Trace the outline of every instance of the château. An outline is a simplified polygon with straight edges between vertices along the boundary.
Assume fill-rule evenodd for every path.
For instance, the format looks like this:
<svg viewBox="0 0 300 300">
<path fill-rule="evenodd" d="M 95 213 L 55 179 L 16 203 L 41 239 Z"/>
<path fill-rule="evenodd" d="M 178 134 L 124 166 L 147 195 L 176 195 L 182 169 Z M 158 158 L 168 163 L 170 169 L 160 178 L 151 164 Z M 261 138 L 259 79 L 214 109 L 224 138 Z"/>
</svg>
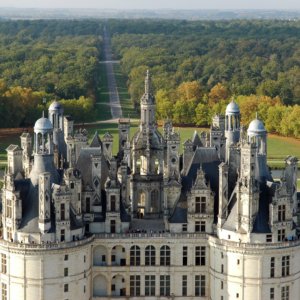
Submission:
<svg viewBox="0 0 300 300">
<path fill-rule="evenodd" d="M 299 299 L 300 287 L 300 204 L 297 189 L 297 158 L 287 156 L 285 169 L 280 180 L 274 180 L 267 164 L 267 132 L 262 122 L 256 117 L 246 130 L 241 126 L 239 106 L 233 100 L 228 104 L 225 115 L 215 115 L 209 132 L 197 133 L 183 143 L 183 153 L 180 154 L 181 137 L 168 120 L 164 123 L 162 131 L 158 130 L 155 116 L 156 104 L 148 71 L 145 82 L 145 92 L 140 101 L 141 116 L 138 130 L 130 140 L 130 119 L 119 119 L 119 140 L 117 142 L 109 132 L 100 138 L 97 131 L 90 144 L 86 129 L 75 130 L 72 118 L 63 114 L 63 107 L 56 101 L 49 106 L 48 117 L 44 116 L 35 122 L 33 136 L 27 132 L 22 133 L 20 145 L 10 145 L 7 149 L 8 166 L 4 176 L 2 195 L 2 238 L 0 242 L 1 270 L 1 300 L 72 300 L 130 299 L 283 300 Z M 113 142 L 118 143 L 118 154 L 113 155 Z"/>
</svg>

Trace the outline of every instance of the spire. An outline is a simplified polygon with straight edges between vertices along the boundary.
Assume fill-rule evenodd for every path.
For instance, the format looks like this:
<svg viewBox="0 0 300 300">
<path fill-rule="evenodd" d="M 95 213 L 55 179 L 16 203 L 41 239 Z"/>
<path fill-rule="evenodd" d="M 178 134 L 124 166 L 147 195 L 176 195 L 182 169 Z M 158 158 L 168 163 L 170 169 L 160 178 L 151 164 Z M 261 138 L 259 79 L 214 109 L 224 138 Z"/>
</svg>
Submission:
<svg viewBox="0 0 300 300">
<path fill-rule="evenodd" d="M 149 68 L 146 73 L 145 84 L 145 94 L 150 94 L 152 92 L 151 89 L 151 78 L 149 70 Z"/>
</svg>

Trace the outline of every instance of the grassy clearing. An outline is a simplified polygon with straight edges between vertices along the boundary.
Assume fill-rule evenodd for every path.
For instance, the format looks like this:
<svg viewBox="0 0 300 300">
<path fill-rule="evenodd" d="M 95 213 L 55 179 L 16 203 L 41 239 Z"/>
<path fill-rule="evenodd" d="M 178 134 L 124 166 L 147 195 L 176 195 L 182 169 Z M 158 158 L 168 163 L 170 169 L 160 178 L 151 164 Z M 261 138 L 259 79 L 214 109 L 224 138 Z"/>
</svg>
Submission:
<svg viewBox="0 0 300 300">
<path fill-rule="evenodd" d="M 101 85 L 98 89 L 98 95 L 96 105 L 96 112 L 97 120 L 107 120 L 111 119 L 111 112 L 109 104 L 109 95 L 107 78 L 106 71 L 106 65 L 104 64 L 100 64 L 100 71 L 99 73 Z"/>
<path fill-rule="evenodd" d="M 126 80 L 127 80 L 125 76 L 122 72 L 120 66 L 120 64 L 114 64 L 114 71 L 117 84 L 120 101 L 122 109 L 123 117 L 127 118 L 128 117 L 135 119 L 140 117 L 139 116 L 138 111 L 134 109 L 132 102 L 128 93 L 127 85 Z"/>
</svg>

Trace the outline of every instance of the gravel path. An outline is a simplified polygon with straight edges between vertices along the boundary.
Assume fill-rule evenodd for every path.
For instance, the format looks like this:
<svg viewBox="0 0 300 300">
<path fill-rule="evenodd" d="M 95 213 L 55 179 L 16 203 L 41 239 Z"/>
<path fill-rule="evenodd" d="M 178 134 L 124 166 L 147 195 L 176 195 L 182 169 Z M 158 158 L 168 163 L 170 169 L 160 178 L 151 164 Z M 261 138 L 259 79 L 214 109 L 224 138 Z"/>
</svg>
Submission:
<svg viewBox="0 0 300 300">
<path fill-rule="evenodd" d="M 122 111 L 120 103 L 119 95 L 118 91 L 114 72 L 113 65 L 116 62 L 112 60 L 112 55 L 110 41 L 110 37 L 108 33 L 105 28 L 104 33 L 104 53 L 105 61 L 102 63 L 105 63 L 107 76 L 109 94 L 110 102 L 110 107 L 111 111 L 112 119 L 117 119 L 122 118 Z"/>
</svg>

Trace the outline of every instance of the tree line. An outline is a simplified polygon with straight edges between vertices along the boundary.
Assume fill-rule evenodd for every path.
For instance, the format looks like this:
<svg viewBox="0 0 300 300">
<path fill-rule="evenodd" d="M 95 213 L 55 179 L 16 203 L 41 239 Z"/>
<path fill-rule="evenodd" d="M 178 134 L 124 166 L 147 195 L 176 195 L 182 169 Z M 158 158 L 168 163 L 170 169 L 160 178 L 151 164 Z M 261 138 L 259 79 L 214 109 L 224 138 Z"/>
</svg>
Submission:
<svg viewBox="0 0 300 300">
<path fill-rule="evenodd" d="M 103 28 L 102 22 L 94 21 L 77 21 L 51 20 L 27 21 L 0 21 L 0 77 L 1 81 L 0 100 L 0 127 L 14 127 L 32 124 L 45 108 L 43 101 L 51 102 L 55 99 L 63 101 L 67 112 L 73 112 L 77 121 L 85 121 L 92 118 L 94 113 L 94 104 L 97 97 L 99 82 L 99 62 L 101 54 L 102 40 L 101 36 Z"/>
<path fill-rule="evenodd" d="M 277 126 L 266 125 L 270 131 L 286 135 L 300 136 L 296 129 L 297 125 L 289 124 L 289 129 L 284 129 L 284 116 L 289 117 L 297 112 L 300 101 L 300 21 L 258 20 L 208 21 L 179 21 L 127 20 L 119 21 L 113 20 L 109 22 L 110 30 L 113 34 L 112 43 L 114 52 L 121 61 L 122 71 L 127 75 L 129 93 L 134 104 L 138 107 L 140 97 L 143 92 L 143 82 L 146 69 L 150 69 L 153 76 L 153 84 L 156 94 L 159 118 L 168 118 L 179 124 L 184 124 L 204 126 L 210 125 L 212 114 L 223 111 L 230 98 L 235 97 L 242 107 L 244 117 L 243 121 L 246 126 L 255 113 L 252 109 L 258 110 L 260 117 L 266 122 L 277 108 L 280 112 L 275 114 L 283 123 Z"/>
</svg>

